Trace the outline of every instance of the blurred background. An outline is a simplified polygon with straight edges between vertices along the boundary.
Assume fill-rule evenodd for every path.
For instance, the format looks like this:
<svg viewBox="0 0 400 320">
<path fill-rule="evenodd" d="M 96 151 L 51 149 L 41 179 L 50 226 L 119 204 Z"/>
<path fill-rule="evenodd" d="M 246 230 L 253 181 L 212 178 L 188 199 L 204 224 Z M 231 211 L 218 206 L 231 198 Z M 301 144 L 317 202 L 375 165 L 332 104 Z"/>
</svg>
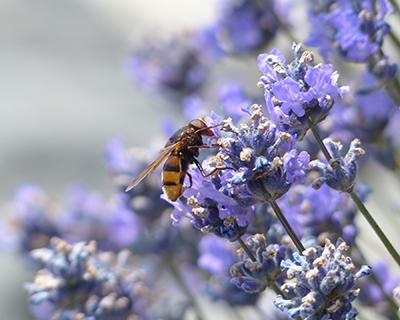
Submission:
<svg viewBox="0 0 400 320">
<path fill-rule="evenodd" d="M 67 1 L 41 0 L 0 0 L 0 7 L 0 106 L 0 199 L 2 204 L 11 200 L 15 189 L 24 182 L 35 182 L 52 195 L 62 195 L 67 185 L 73 182 L 80 182 L 91 188 L 106 192 L 112 187 L 104 170 L 103 150 L 105 142 L 112 137 L 121 137 L 128 145 L 146 146 L 153 136 L 160 133 L 159 122 L 161 117 L 167 115 L 175 117 L 178 109 L 170 106 L 167 101 L 147 95 L 133 84 L 124 70 L 124 63 L 132 45 L 147 33 L 191 27 L 212 17 L 211 1 L 155 0 L 140 1 L 122 0 L 71 0 Z M 0 314 L 3 319 L 30 319 L 23 283 L 32 279 L 34 272 L 16 255 L 1 253 L 0 270 Z"/>
</svg>

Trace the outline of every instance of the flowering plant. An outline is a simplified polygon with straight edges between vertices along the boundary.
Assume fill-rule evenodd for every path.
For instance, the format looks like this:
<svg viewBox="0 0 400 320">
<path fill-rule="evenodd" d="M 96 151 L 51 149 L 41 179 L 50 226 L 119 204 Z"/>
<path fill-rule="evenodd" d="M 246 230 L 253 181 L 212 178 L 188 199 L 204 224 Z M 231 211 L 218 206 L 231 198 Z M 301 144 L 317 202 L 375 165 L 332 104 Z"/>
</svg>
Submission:
<svg viewBox="0 0 400 320">
<path fill-rule="evenodd" d="M 150 150 L 127 149 L 120 140 L 111 139 L 105 147 L 106 167 L 115 190 L 108 199 L 82 186 L 74 185 L 69 190 L 65 207 L 54 206 L 51 197 L 37 185 L 29 184 L 17 189 L 13 203 L 13 223 L 1 222 L 3 244 L 34 258 L 40 268 L 34 280 L 26 285 L 33 314 L 39 319 L 184 319 L 193 311 L 199 319 L 207 319 L 207 310 L 199 300 L 205 295 L 225 302 L 229 312 L 239 312 L 238 306 L 247 306 L 266 318 L 325 320 L 353 319 L 366 313 L 367 307 L 374 307 L 384 319 L 400 319 L 396 304 L 400 295 L 398 274 L 400 266 L 399 248 L 393 245 L 364 203 L 370 188 L 359 180 L 359 159 L 374 156 L 398 174 L 399 149 L 394 138 L 400 128 L 392 123 L 399 117 L 400 94 L 395 65 L 383 45 L 389 35 L 395 44 L 399 44 L 386 18 L 395 11 L 388 0 L 309 1 L 308 15 L 312 30 L 308 38 L 299 39 L 309 46 L 317 47 L 324 61 L 336 61 L 332 64 L 314 63 L 319 57 L 298 42 L 292 42 L 290 54 L 283 54 L 290 46 L 272 49 L 271 43 L 279 31 L 292 37 L 295 22 L 289 23 L 290 9 L 273 0 L 220 0 L 215 22 L 161 43 L 151 43 L 133 52 L 128 59 L 128 72 L 146 88 L 177 102 L 190 124 L 174 133 L 159 157 Z M 250 55 L 261 74 L 256 78 L 223 84 L 219 90 L 219 102 L 214 98 L 215 88 L 202 89 L 213 69 L 228 59 L 238 60 Z M 390 267 L 368 256 L 359 240 L 361 218 L 368 222 L 368 232 L 376 234 L 392 261 Z M 179 199 L 170 199 L 161 191 L 167 186 L 176 186 Z M 246 80 L 259 87 L 258 95 L 248 96 L 244 87 Z M 156 171 L 153 175 L 124 192 L 133 177 L 142 178 Z M 356 62 L 362 66 L 353 74 L 345 73 Z M 195 115 L 204 127 L 190 126 Z M 151 153 L 157 160 L 152 163 L 142 155 Z M 353 75 L 361 78 L 353 83 L 348 80 Z M 159 166 L 165 158 L 167 162 L 163 169 Z M 163 170 L 162 183 L 158 177 Z"/>
</svg>

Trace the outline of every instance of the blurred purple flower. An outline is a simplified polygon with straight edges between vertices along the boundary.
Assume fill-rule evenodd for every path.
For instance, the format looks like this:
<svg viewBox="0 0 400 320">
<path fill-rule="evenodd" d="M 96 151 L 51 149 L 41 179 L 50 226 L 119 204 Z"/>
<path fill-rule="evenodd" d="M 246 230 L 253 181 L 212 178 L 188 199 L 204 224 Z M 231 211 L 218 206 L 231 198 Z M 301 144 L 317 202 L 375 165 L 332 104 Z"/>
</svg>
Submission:
<svg viewBox="0 0 400 320">
<path fill-rule="evenodd" d="M 132 53 L 127 62 L 127 70 L 133 76 L 131 77 L 144 87 L 153 91 L 163 93 L 172 93 L 180 95 L 188 94 L 199 87 L 206 79 L 208 71 L 206 60 L 202 58 L 202 53 L 194 38 L 189 33 L 168 39 L 150 42 L 148 40 L 145 45 Z"/>
<path fill-rule="evenodd" d="M 342 56 L 349 61 L 358 62 L 366 62 L 369 58 L 380 50 L 383 42 L 383 37 L 390 31 L 390 25 L 384 21 L 385 17 L 395 11 L 388 0 L 370 1 L 365 1 L 361 0 L 353 1 L 325 1 L 325 5 L 318 5 L 318 1 L 310 0 L 309 18 L 313 25 L 312 32 L 305 43 L 310 46 L 315 47 L 319 47 L 320 54 L 324 57 L 325 61 L 329 61 L 329 54 L 331 53 Z M 379 10 L 376 12 L 375 8 L 379 3 Z"/>
<path fill-rule="evenodd" d="M 67 191 L 65 208 L 57 219 L 56 224 L 57 228 L 60 232 L 61 237 L 66 241 L 70 243 L 75 243 L 79 241 L 88 241 L 92 239 L 97 241 L 100 248 L 103 249 L 110 250 L 107 234 L 106 226 L 104 222 L 105 202 L 98 192 L 92 191 L 81 185 L 77 184 L 69 187 Z"/>
<path fill-rule="evenodd" d="M 234 263 L 238 261 L 237 255 L 235 253 L 235 247 L 230 242 L 225 239 L 216 237 L 213 235 L 204 235 L 198 245 L 200 255 L 197 263 L 199 267 L 203 269 L 208 271 L 213 274 L 228 274 L 230 268 Z"/>
<path fill-rule="evenodd" d="M 237 121 L 244 116 L 243 108 L 250 107 L 251 103 L 249 101 L 246 97 L 242 85 L 238 83 L 227 83 L 220 87 L 219 92 L 219 99 L 221 104 L 225 111 L 226 116 L 232 118 L 235 123 Z"/>
<path fill-rule="evenodd" d="M 31 250 L 48 245 L 51 238 L 55 236 L 59 236 L 60 232 L 56 226 L 55 222 L 60 212 L 58 204 L 46 194 L 42 188 L 35 184 L 27 183 L 19 187 L 15 192 L 13 201 L 11 205 L 11 214 L 9 220 L 2 222 L 0 242 L 7 246 L 3 249 L 10 250 L 16 250 L 24 254 L 28 254 Z"/>
<path fill-rule="evenodd" d="M 268 0 L 261 2 L 256 2 L 248 0 L 235 1 L 231 0 L 218 0 L 217 19 L 216 23 L 205 28 L 208 32 L 203 32 L 209 36 L 203 36 L 203 39 L 209 41 L 202 44 L 205 48 L 210 47 L 215 57 L 223 53 L 232 54 L 243 54 L 264 46 L 267 43 L 273 38 L 278 28 L 278 21 L 276 17 L 275 6 L 277 6 L 273 0 Z"/>
<path fill-rule="evenodd" d="M 163 301 L 157 299 L 161 296 L 157 293 L 151 294 L 144 281 L 151 284 L 151 277 L 144 278 L 146 272 L 135 265 L 130 257 L 130 253 L 126 250 L 122 251 L 117 254 L 97 251 L 95 240 L 89 243 L 81 242 L 71 245 L 57 238 L 53 238 L 51 248 L 44 248 L 33 250 L 31 255 L 46 265 L 46 269 L 40 270 L 32 283 L 27 283 L 25 287 L 29 295 L 29 302 L 36 306 L 33 310 L 37 316 L 43 319 L 105 319 L 126 319 L 134 315 L 141 319 L 169 318 L 170 309 L 165 307 Z M 185 309 L 179 309 L 181 314 L 177 319 L 181 319 Z M 160 313 L 162 305 L 164 307 Z"/>
</svg>

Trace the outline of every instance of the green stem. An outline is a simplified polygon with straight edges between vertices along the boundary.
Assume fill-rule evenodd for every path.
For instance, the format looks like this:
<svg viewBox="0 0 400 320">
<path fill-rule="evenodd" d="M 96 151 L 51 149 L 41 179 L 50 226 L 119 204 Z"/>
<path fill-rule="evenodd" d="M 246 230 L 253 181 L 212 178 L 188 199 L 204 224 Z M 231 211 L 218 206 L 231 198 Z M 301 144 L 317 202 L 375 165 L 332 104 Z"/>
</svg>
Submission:
<svg viewBox="0 0 400 320">
<path fill-rule="evenodd" d="M 390 0 L 390 2 L 394 8 L 397 14 L 398 13 L 400 12 L 400 9 L 398 5 L 396 0 Z"/>
<path fill-rule="evenodd" d="M 329 153 L 322 140 L 316 128 L 316 126 L 312 125 L 312 120 L 309 119 L 309 122 L 311 126 L 311 130 L 319 146 L 325 157 L 328 161 L 329 162 L 332 158 Z"/>
<path fill-rule="evenodd" d="M 396 250 L 382 231 L 376 222 L 366 208 L 362 202 L 351 188 L 351 190 L 347 191 L 365 218 L 377 235 L 388 251 L 399 266 L 400 268 L 400 257 Z M 317 129 L 312 124 L 311 129 L 317 142 L 328 161 L 329 162 L 332 158 L 328 152 L 319 135 Z"/>
<path fill-rule="evenodd" d="M 377 235 L 383 244 L 391 255 L 398 265 L 400 268 L 400 256 L 395 249 L 376 222 L 366 208 L 354 191 L 349 192 L 349 193 L 351 197 L 365 218 Z"/>
<path fill-rule="evenodd" d="M 178 270 L 173 264 L 172 262 L 168 263 L 167 263 L 170 272 L 184 296 L 188 299 L 188 303 L 195 313 L 196 315 L 197 320 L 201 320 L 205 319 L 205 318 L 201 310 L 201 309 L 197 303 L 196 300 L 186 285 L 185 281 L 182 278 Z"/>
<path fill-rule="evenodd" d="M 241 238 L 239 237 L 237 240 L 243 249 L 252 261 L 253 262 L 257 261 L 256 260 L 256 259 L 250 250 Z"/>
<path fill-rule="evenodd" d="M 397 48 L 399 51 L 400 49 L 400 42 L 396 35 L 394 34 L 392 30 L 390 30 L 388 34 L 389 37 L 393 43 Z"/>
<path fill-rule="evenodd" d="M 282 295 L 280 296 L 285 297 L 284 293 L 281 290 L 276 284 L 276 283 L 271 281 L 270 285 L 271 287 L 277 295 Z"/>
<path fill-rule="evenodd" d="M 400 90 L 400 84 L 398 79 L 396 78 L 395 78 L 391 81 L 391 85 L 387 86 L 386 90 L 392 98 L 397 105 L 399 105 L 400 103 L 400 94 L 399 96 Z"/>
<path fill-rule="evenodd" d="M 301 242 L 285 217 L 282 212 L 280 208 L 275 200 L 270 200 L 269 202 L 271 205 L 281 223 L 288 234 L 294 243 L 299 252 L 302 253 L 305 249 Z"/>
</svg>

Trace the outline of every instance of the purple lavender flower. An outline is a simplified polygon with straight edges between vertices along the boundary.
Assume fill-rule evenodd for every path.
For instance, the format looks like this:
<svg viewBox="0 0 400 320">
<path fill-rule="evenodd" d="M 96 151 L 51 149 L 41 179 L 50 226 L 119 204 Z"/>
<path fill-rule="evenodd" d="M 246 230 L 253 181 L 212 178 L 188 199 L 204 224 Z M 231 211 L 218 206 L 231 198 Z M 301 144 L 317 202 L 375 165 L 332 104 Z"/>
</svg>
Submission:
<svg viewBox="0 0 400 320">
<path fill-rule="evenodd" d="M 115 175 L 122 175 L 131 174 L 133 170 L 133 163 L 126 150 L 126 145 L 119 139 L 115 138 L 111 139 L 106 143 L 104 152 L 106 161 L 105 167 L 106 171 L 114 174 Z"/>
<path fill-rule="evenodd" d="M 218 238 L 213 235 L 204 235 L 200 241 L 198 246 L 200 255 L 197 263 L 199 267 L 210 272 L 211 276 L 205 284 L 204 282 L 204 291 L 215 300 L 223 300 L 232 306 L 239 305 L 253 305 L 257 300 L 259 296 L 258 294 L 248 294 L 241 289 L 230 283 L 229 268 L 235 263 L 239 261 L 238 257 L 235 250 L 237 246 L 223 238 Z"/>
<path fill-rule="evenodd" d="M 300 84 L 296 81 L 289 77 L 286 78 L 273 84 L 272 88 L 275 99 L 279 100 L 282 104 L 281 105 L 281 109 L 284 114 L 289 115 L 290 110 L 299 117 L 304 116 L 305 112 L 303 106 L 303 102 L 307 102 L 305 93 L 300 91 Z"/>
<path fill-rule="evenodd" d="M 12 220 L 1 222 L 0 226 L 3 231 L 0 241 L 7 246 L 7 250 L 13 250 L 27 254 L 30 250 L 48 245 L 51 238 L 55 235 L 62 237 L 71 244 L 80 241 L 87 241 L 91 238 L 97 241 L 97 246 L 103 250 L 110 250 L 117 251 L 130 246 L 137 240 L 148 221 L 141 218 L 132 210 L 132 202 L 139 202 L 139 198 L 131 202 L 130 194 L 116 192 L 111 198 L 106 200 L 98 193 L 78 184 L 69 186 L 64 208 L 55 202 L 38 186 L 31 184 L 26 184 L 16 190 L 15 200 L 12 206 L 11 215 Z M 159 199 L 165 209 L 167 204 Z"/>
<path fill-rule="evenodd" d="M 358 1 L 325 1 L 324 5 L 316 5 L 316 1 L 310 1 L 309 18 L 313 25 L 312 32 L 305 43 L 310 46 L 319 47 L 320 54 L 324 57 L 325 61 L 329 61 L 329 54 L 331 53 L 342 56 L 349 61 L 358 62 L 365 62 L 380 50 L 383 42 L 383 37 L 390 31 L 390 25 L 384 21 L 385 17 L 394 12 L 393 8 L 388 0 L 370 1 L 356 0 Z M 374 10 L 379 2 L 379 8 L 378 13 Z"/>
<path fill-rule="evenodd" d="M 379 283 L 382 285 L 383 291 L 385 294 L 390 295 L 391 293 L 399 282 L 400 281 L 400 277 L 398 273 L 393 274 L 392 270 L 389 269 L 390 264 L 386 259 L 382 258 L 378 260 L 377 260 L 373 263 L 374 273 Z"/>
<path fill-rule="evenodd" d="M 326 122 L 326 128 L 319 127 L 333 138 L 341 141 L 345 144 L 350 143 L 353 138 L 356 137 L 363 142 L 364 148 L 368 154 L 387 166 L 393 168 L 395 163 L 394 146 L 397 135 L 397 125 L 393 126 L 398 110 L 398 106 L 387 92 L 381 87 L 385 82 L 385 79 L 381 80 L 364 71 L 351 89 L 352 94 L 348 95 L 343 99 L 338 101 Z"/>
<path fill-rule="evenodd" d="M 358 120 L 368 129 L 365 130 L 371 130 L 371 122 L 379 121 L 381 132 L 383 129 L 387 122 L 398 109 L 397 105 L 386 91 L 382 87 L 382 82 L 371 74 L 365 71 L 361 72 L 359 81 L 357 81 L 357 85 L 354 89 L 354 95 L 351 99 L 356 102 L 354 104 L 359 112 L 357 115 L 362 119 Z M 358 125 L 355 122 L 354 125 Z"/>
<path fill-rule="evenodd" d="M 306 180 L 306 176 L 303 170 L 305 168 L 309 165 L 310 157 L 306 151 L 302 151 L 298 156 L 297 150 L 293 149 L 288 152 L 284 154 L 283 158 L 284 166 L 284 171 L 288 174 L 287 183 L 293 183 L 298 179 L 300 183 L 304 183 Z"/>
<path fill-rule="evenodd" d="M 59 236 L 60 232 L 55 225 L 55 221 L 60 212 L 59 208 L 55 201 L 49 197 L 43 189 L 37 185 L 28 183 L 19 187 L 15 192 L 14 198 L 11 207 L 9 221 L 2 222 L 1 242 L 6 246 L 4 249 L 9 250 L 16 250 L 24 254 L 28 254 L 31 250 L 48 245 L 51 238 L 55 236 Z"/>
<path fill-rule="evenodd" d="M 378 125 L 375 125 L 375 127 L 380 128 L 382 131 L 392 116 L 398 109 L 396 104 L 387 92 L 378 89 L 369 92 L 365 92 L 359 91 L 356 97 L 357 101 L 356 100 L 357 106 L 360 111 L 364 126 L 364 130 L 369 130 L 373 127 L 370 124 L 373 122 L 378 122 Z M 376 133 L 377 129 L 372 132 Z M 364 79 L 367 78 L 366 74 Z M 373 139 L 367 139 L 370 141 Z"/>
<path fill-rule="evenodd" d="M 87 243 L 81 242 L 74 245 L 70 245 L 59 239 L 54 238 L 51 249 L 42 248 L 34 250 L 31 255 L 40 260 L 46 265 L 46 269 L 40 270 L 33 283 L 25 285 L 29 295 L 29 302 L 38 306 L 44 302 L 51 304 L 55 316 L 65 319 L 71 319 L 80 314 L 87 317 L 93 317 L 105 319 L 115 319 L 115 317 L 125 317 L 133 311 L 134 288 L 140 285 L 136 278 L 123 278 L 105 264 L 100 262 L 96 252 L 96 242 Z"/>
<path fill-rule="evenodd" d="M 281 53 L 276 49 L 272 50 L 269 54 L 263 54 L 258 56 L 258 66 L 263 75 L 260 79 L 258 86 L 265 89 L 266 104 L 272 121 L 280 131 L 285 131 L 295 136 L 298 141 L 302 140 L 309 128 L 325 119 L 334 105 L 335 97 L 342 95 L 348 91 L 348 87 L 338 87 L 337 81 L 339 76 L 337 72 L 333 72 L 331 65 L 319 65 L 315 67 L 308 66 L 314 59 L 314 53 L 302 50 L 301 45 L 294 45 L 293 48 L 295 60 L 288 65 L 285 65 L 285 59 Z"/>
<path fill-rule="evenodd" d="M 288 314 L 293 318 L 300 316 L 316 319 L 331 319 L 335 320 L 348 319 L 354 319 L 358 312 L 351 304 L 357 297 L 360 289 L 355 289 L 357 279 L 369 274 L 370 266 L 363 266 L 357 273 L 351 258 L 344 255 L 348 248 L 344 241 L 339 238 L 336 247 L 326 238 L 325 248 L 315 247 L 306 249 L 301 256 L 298 252 L 293 253 L 294 261 L 288 260 L 282 262 L 281 267 L 286 270 L 288 279 L 295 279 L 295 281 L 285 283 L 281 288 L 287 299 L 279 295 L 275 301 L 275 306 L 282 310 L 289 307 Z"/>
<path fill-rule="evenodd" d="M 127 193 L 118 192 L 112 195 L 109 199 L 105 200 L 96 192 L 90 190 L 80 185 L 73 185 L 68 189 L 67 196 L 66 207 L 59 216 L 55 222 L 61 236 L 69 243 L 75 243 L 79 241 L 88 241 L 91 239 L 95 240 L 99 249 L 104 250 L 111 250 L 115 252 L 127 247 L 131 247 L 140 236 L 142 230 L 146 224 L 144 220 L 134 212 L 129 204 L 130 197 Z"/>
<path fill-rule="evenodd" d="M 220 300 L 226 303 L 230 306 L 244 306 L 248 305 L 252 306 L 256 305 L 257 302 L 260 297 L 260 294 L 254 293 L 248 293 L 234 285 L 230 281 L 230 276 L 213 275 L 208 282 L 204 284 L 204 289 L 207 294 L 212 298 L 212 301 L 216 301 Z"/>
<path fill-rule="evenodd" d="M 280 265 L 285 256 L 286 246 L 272 245 L 267 246 L 265 237 L 261 233 L 247 238 L 246 243 L 247 247 L 251 250 L 257 261 L 253 261 L 245 254 L 243 249 L 238 250 L 241 261 L 233 265 L 230 272 L 232 277 L 231 282 L 245 291 L 249 293 L 259 293 L 263 291 L 281 275 Z"/>
<path fill-rule="evenodd" d="M 215 109 L 216 102 L 214 98 L 209 97 L 205 98 L 196 93 L 183 97 L 182 102 L 184 115 L 188 122 L 195 118 L 202 118 L 206 114 L 211 112 L 213 114 L 215 110 L 225 118 L 231 117 L 234 123 L 238 123 L 242 118 L 249 114 L 249 109 L 252 104 L 250 101 L 261 99 L 250 97 L 246 94 L 242 85 L 237 82 L 229 82 L 220 86 L 218 93 L 219 107 Z M 220 123 L 220 118 L 217 124 L 214 120 L 214 126 Z M 211 126 L 211 122 L 207 124 Z"/>
<path fill-rule="evenodd" d="M 199 267 L 203 269 L 208 271 L 213 274 L 227 274 L 231 265 L 239 260 L 235 254 L 235 248 L 232 243 L 222 238 L 217 238 L 212 235 L 203 236 L 198 245 L 200 255 L 197 263 Z"/>
<path fill-rule="evenodd" d="M 187 94 L 198 88 L 205 81 L 208 71 L 207 63 L 203 60 L 200 49 L 194 38 L 189 33 L 178 37 L 156 42 L 147 42 L 147 45 L 137 50 L 132 54 L 127 63 L 128 70 L 134 79 L 146 88 L 154 91 L 164 93 Z"/>
<path fill-rule="evenodd" d="M 391 64 L 389 62 L 388 56 L 384 55 L 374 64 L 369 63 L 368 68 L 369 73 L 381 81 L 381 82 L 388 83 L 395 78 L 397 71 L 397 66 L 395 63 Z"/>
<path fill-rule="evenodd" d="M 105 206 L 104 215 L 102 218 L 103 227 L 106 234 L 107 248 L 116 251 L 125 248 L 130 248 L 138 242 L 147 224 L 145 220 L 134 212 L 128 205 L 130 197 L 125 193 L 114 193 Z"/>
<path fill-rule="evenodd" d="M 237 83 L 227 83 L 220 87 L 219 92 L 219 99 L 221 104 L 224 109 L 226 116 L 232 118 L 235 123 L 237 121 L 244 116 L 243 110 L 250 107 L 251 104 L 248 99 L 245 95 L 242 84 Z"/>
<path fill-rule="evenodd" d="M 204 233 L 213 233 L 219 237 L 226 238 L 231 241 L 234 241 L 245 233 L 249 222 L 247 219 L 251 220 L 253 208 L 237 208 L 232 204 L 227 207 L 210 198 L 205 197 L 201 203 L 193 196 L 189 197 L 186 205 L 180 201 L 172 202 L 163 195 L 161 197 L 174 206 L 174 209 L 171 215 L 171 217 L 175 226 L 179 224 L 182 217 L 189 218 L 192 225 Z M 245 218 L 240 221 L 241 216 Z"/>
<path fill-rule="evenodd" d="M 159 196 L 162 192 L 160 180 L 155 175 L 149 179 L 145 180 L 126 194 L 125 193 L 126 188 L 135 176 L 145 169 L 147 165 L 157 157 L 157 152 L 154 146 L 144 149 L 137 148 L 129 150 L 121 140 L 117 139 L 112 139 L 106 143 L 106 168 L 117 190 L 119 201 L 123 200 L 126 204 L 120 206 L 131 210 L 133 214 L 144 217 L 148 221 L 157 219 L 168 206 Z"/>
<path fill-rule="evenodd" d="M 208 37 L 202 37 L 208 40 L 207 44 L 203 44 L 205 48 L 210 47 L 216 52 L 215 46 L 219 48 L 220 52 L 224 52 L 230 54 L 243 54 L 263 46 L 271 40 L 277 31 L 278 26 L 278 22 L 274 11 L 276 6 L 275 1 L 271 0 L 261 2 L 245 0 L 238 1 L 226 0 L 220 0 L 218 10 L 216 23 L 206 28 Z"/>
<path fill-rule="evenodd" d="M 380 311 L 378 312 L 388 318 L 392 318 L 392 311 L 390 306 L 386 298 L 391 296 L 393 291 L 399 283 L 400 278 L 398 274 L 393 274 L 392 270 L 390 270 L 389 263 L 383 258 L 380 259 L 373 262 L 372 265 L 374 271 L 374 275 L 379 284 L 379 285 L 371 279 L 367 278 L 363 278 L 360 283 L 360 287 L 361 291 L 359 296 L 358 301 L 364 305 L 372 306 L 374 308 Z"/>
<path fill-rule="evenodd" d="M 301 154 L 302 160 L 299 161 L 294 154 L 285 160 L 281 158 L 279 148 L 283 148 L 286 143 L 292 149 L 294 142 L 290 135 L 283 133 L 279 133 L 275 125 L 271 123 L 264 117 L 260 106 L 254 105 L 250 108 L 252 124 L 249 126 L 242 124 L 239 130 L 228 122 L 225 123 L 224 130 L 231 133 L 231 138 L 220 139 L 219 143 L 221 144 L 220 158 L 224 159 L 225 163 L 234 170 L 225 171 L 222 175 L 223 185 L 220 190 L 225 194 L 236 201 L 239 206 L 246 207 L 278 198 L 287 192 L 290 188 L 291 183 L 287 181 L 294 181 L 296 176 L 301 176 L 300 171 L 308 166 L 305 153 Z M 297 166 L 292 166 L 293 162 L 297 162 Z"/>
<path fill-rule="evenodd" d="M 200 96 L 196 93 L 183 97 L 182 102 L 183 108 L 183 112 L 188 122 L 192 120 L 197 118 L 201 118 L 206 112 L 205 109 L 204 102 Z M 172 130 L 171 135 L 175 132 L 173 131 Z"/>
<path fill-rule="evenodd" d="M 341 143 L 336 143 L 329 139 L 324 139 L 324 143 L 327 147 L 332 157 L 328 164 L 322 162 L 318 160 L 310 161 L 310 168 L 314 168 L 323 172 L 323 176 L 315 180 L 312 185 L 314 189 L 318 189 L 325 183 L 332 188 L 339 191 L 349 192 L 353 190 L 355 177 L 356 179 L 357 167 L 356 160 L 365 153 L 363 149 L 359 148 L 360 142 L 358 139 L 353 140 L 351 144 L 348 152 L 344 158 L 340 157 Z"/>
<path fill-rule="evenodd" d="M 71 245 L 57 238 L 52 238 L 52 248 L 43 248 L 32 251 L 32 255 L 46 265 L 46 269 L 40 270 L 32 283 L 28 283 L 25 287 L 29 295 L 29 302 L 34 305 L 33 312 L 41 319 L 111 319 L 128 319 L 133 316 L 143 319 L 154 319 L 158 318 L 171 319 L 182 319 L 186 309 L 185 305 L 181 302 L 170 299 L 168 303 L 158 290 L 151 292 L 153 275 L 145 273 L 153 269 L 150 265 L 143 265 L 143 269 L 134 264 L 128 249 L 115 254 L 110 252 L 97 251 L 95 240 L 89 243 L 81 242 Z M 170 310 L 172 305 L 175 310 Z"/>
<path fill-rule="evenodd" d="M 105 202 L 101 196 L 97 192 L 90 190 L 83 186 L 77 184 L 69 187 L 67 191 L 66 200 L 66 205 L 57 219 L 56 224 L 57 228 L 65 241 L 72 243 L 80 241 L 89 241 L 92 239 L 96 240 L 101 249 L 110 249 L 108 241 L 106 226 L 103 219 L 104 217 L 104 212 Z"/>
</svg>

